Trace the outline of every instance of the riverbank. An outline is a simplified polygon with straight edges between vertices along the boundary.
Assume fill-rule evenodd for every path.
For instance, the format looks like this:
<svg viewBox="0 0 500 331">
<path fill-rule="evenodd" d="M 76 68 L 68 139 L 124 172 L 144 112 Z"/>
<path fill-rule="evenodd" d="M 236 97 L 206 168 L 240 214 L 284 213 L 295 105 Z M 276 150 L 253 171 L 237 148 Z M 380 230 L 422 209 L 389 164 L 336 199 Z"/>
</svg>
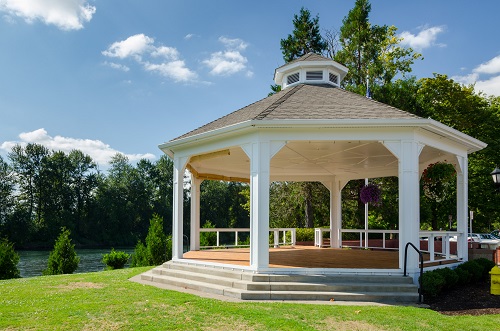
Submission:
<svg viewBox="0 0 500 331">
<path fill-rule="evenodd" d="M 47 268 L 47 263 L 50 251 L 46 250 L 23 250 L 17 252 L 20 256 L 20 260 L 18 267 L 23 278 L 28 277 L 42 276 L 43 270 Z M 103 253 L 104 254 L 110 253 L 111 249 L 76 249 L 76 253 L 80 258 L 80 262 L 75 273 L 81 273 L 103 271 L 106 267 L 102 260 Z M 126 247 L 128 248 L 117 248 L 116 250 L 124 251 L 129 254 L 133 254 L 134 248 Z M 125 267 L 129 267 L 130 259 L 129 261 Z"/>
</svg>

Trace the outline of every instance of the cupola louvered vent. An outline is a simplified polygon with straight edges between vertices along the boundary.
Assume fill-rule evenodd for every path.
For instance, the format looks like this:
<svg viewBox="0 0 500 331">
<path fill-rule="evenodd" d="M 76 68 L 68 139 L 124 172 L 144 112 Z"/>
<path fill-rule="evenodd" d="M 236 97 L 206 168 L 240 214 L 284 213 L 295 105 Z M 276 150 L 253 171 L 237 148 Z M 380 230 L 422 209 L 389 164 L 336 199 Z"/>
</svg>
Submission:
<svg viewBox="0 0 500 331">
<path fill-rule="evenodd" d="M 306 74 L 306 80 L 323 80 L 323 72 L 321 71 L 307 71 Z"/>
<path fill-rule="evenodd" d="M 292 74 L 287 77 L 287 84 L 289 85 L 295 83 L 299 81 L 299 72 Z"/>
<path fill-rule="evenodd" d="M 332 73 L 329 73 L 329 81 L 333 83 L 338 85 L 338 76 Z"/>
<path fill-rule="evenodd" d="M 336 87 L 340 87 L 343 79 L 348 73 L 348 68 L 336 62 L 330 58 L 324 57 L 318 54 L 312 53 L 308 53 L 299 58 L 292 61 L 280 67 L 275 70 L 274 81 L 284 89 L 291 88 L 299 84 L 320 85 L 330 85 Z"/>
</svg>

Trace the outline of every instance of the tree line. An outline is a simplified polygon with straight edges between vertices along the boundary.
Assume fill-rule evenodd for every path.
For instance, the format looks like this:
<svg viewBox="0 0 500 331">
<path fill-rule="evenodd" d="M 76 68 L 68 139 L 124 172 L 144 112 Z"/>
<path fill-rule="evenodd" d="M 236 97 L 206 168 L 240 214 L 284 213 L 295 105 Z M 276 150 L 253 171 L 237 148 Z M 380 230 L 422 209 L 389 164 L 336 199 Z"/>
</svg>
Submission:
<svg viewBox="0 0 500 331">
<path fill-rule="evenodd" d="M 172 226 L 173 163 L 166 155 L 153 162 L 143 158 L 134 165 L 123 154 L 116 154 L 112 159 L 106 172 L 100 171 L 95 161 L 89 156 L 78 150 L 74 150 L 68 153 L 50 150 L 39 144 L 30 143 L 24 146 L 15 145 L 5 160 L 0 155 L 0 238 L 6 238 L 18 248 L 51 248 L 63 227 L 69 230 L 77 247 L 108 247 L 131 246 L 146 238 L 150 220 L 157 216 L 162 219 L 165 233 L 170 234 Z M 239 193 L 245 190 L 249 190 L 247 184 L 212 181 L 203 181 L 201 188 L 201 218 L 218 227 L 248 227 L 249 214 L 245 207 L 247 203 L 247 195 Z M 189 229 L 190 215 L 189 211 L 190 205 L 189 189 L 185 189 L 184 208 L 185 232 Z M 189 185 L 188 177 L 185 185 Z"/>
</svg>

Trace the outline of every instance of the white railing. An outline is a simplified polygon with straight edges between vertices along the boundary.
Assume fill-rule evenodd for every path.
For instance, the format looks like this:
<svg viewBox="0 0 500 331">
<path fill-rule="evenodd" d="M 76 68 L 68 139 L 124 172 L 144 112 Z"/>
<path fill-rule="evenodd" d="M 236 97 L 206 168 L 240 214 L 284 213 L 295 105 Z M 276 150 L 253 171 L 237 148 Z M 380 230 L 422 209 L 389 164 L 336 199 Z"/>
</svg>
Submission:
<svg viewBox="0 0 500 331">
<path fill-rule="evenodd" d="M 395 230 L 373 229 L 340 229 L 341 237 L 341 246 L 342 244 L 342 233 L 359 233 L 359 246 L 351 246 L 349 247 L 370 248 L 381 248 L 388 249 L 386 246 L 386 239 L 387 235 L 399 234 L 399 230 Z M 369 234 L 382 234 L 382 247 L 376 246 L 369 246 Z M 362 245 L 364 240 L 364 246 Z"/>
<path fill-rule="evenodd" d="M 450 248 L 450 242 L 453 241 L 458 242 L 463 235 L 463 233 L 454 231 L 419 231 L 419 239 L 424 240 L 428 242 L 428 250 L 419 249 L 423 252 L 429 253 L 430 257 L 430 262 L 435 261 L 435 255 L 441 255 L 447 260 L 451 259 L 452 254 Z M 441 251 L 436 251 L 435 246 L 435 241 L 437 240 L 441 242 Z M 456 255 L 453 256 L 456 257 Z"/>
<path fill-rule="evenodd" d="M 270 228 L 268 231 L 273 233 L 273 244 L 275 248 L 279 247 L 280 245 L 284 245 L 289 244 L 295 247 L 296 241 L 296 228 Z M 200 232 L 207 232 L 216 233 L 216 246 L 200 246 L 200 248 L 221 247 L 220 242 L 220 233 L 224 232 L 229 233 L 233 232 L 235 235 L 234 245 L 223 245 L 224 247 L 249 246 L 248 244 L 241 244 L 239 241 L 239 233 L 245 232 L 250 234 L 250 228 L 200 228 Z M 286 236 L 286 232 L 290 232 L 291 241 L 287 243 Z M 279 234 L 282 233 L 282 236 Z M 282 238 L 282 241 L 279 239 Z"/>
</svg>

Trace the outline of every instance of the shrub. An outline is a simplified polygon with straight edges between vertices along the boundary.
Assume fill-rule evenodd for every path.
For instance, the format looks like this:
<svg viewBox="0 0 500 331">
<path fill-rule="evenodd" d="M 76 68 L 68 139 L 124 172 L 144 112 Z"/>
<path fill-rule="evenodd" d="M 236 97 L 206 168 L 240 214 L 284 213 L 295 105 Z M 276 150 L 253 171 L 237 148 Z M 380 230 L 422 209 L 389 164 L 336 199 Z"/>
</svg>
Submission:
<svg viewBox="0 0 500 331">
<path fill-rule="evenodd" d="M 216 246 L 217 240 L 217 234 L 214 232 L 200 232 L 200 246 Z M 206 221 L 202 228 L 215 228 L 215 224 L 214 226 L 210 221 Z"/>
<path fill-rule="evenodd" d="M 163 230 L 163 220 L 159 215 L 155 214 L 152 219 L 151 219 L 145 246 L 139 239 L 132 256 L 131 267 L 159 265 L 166 261 L 170 260 L 172 256 L 172 249 L 171 236 L 166 236 Z"/>
<path fill-rule="evenodd" d="M 458 266 L 457 269 L 463 269 L 469 272 L 472 276 L 470 281 L 473 283 L 480 281 L 482 279 L 483 275 L 484 266 L 478 263 L 474 260 L 470 260 Z"/>
<path fill-rule="evenodd" d="M 482 277 L 484 279 L 488 279 L 489 275 L 489 273 L 491 270 L 496 264 L 492 261 L 485 258 L 479 258 L 474 260 L 472 261 L 474 261 L 480 265 L 483 266 L 483 270 Z"/>
<path fill-rule="evenodd" d="M 422 276 L 422 286 L 423 294 L 426 299 L 431 299 L 435 298 L 440 294 L 443 289 L 445 285 L 445 278 L 439 273 L 434 270 L 425 272 Z"/>
<path fill-rule="evenodd" d="M 149 257 L 148 251 L 145 245 L 139 240 L 135 247 L 134 252 L 132 255 L 131 263 L 131 267 L 149 266 L 151 265 L 149 261 L 151 260 Z"/>
<path fill-rule="evenodd" d="M 107 254 L 104 254 L 103 257 L 102 262 L 107 265 L 108 269 L 122 269 L 130 258 L 130 255 L 122 251 L 115 251 L 113 247 L 111 251 L 111 252 Z"/>
<path fill-rule="evenodd" d="M 314 233 L 315 229 L 313 228 L 297 228 L 296 231 L 296 241 L 299 242 L 303 242 L 314 241 Z"/>
<path fill-rule="evenodd" d="M 164 232 L 163 227 L 163 219 L 156 213 L 150 221 L 150 225 L 146 239 L 146 245 L 152 265 L 159 265 L 166 261 L 170 260 L 171 256 L 167 251 L 167 238 Z"/>
<path fill-rule="evenodd" d="M 70 235 L 70 231 L 63 227 L 61 229 L 61 233 L 57 239 L 54 246 L 54 250 L 50 252 L 47 269 L 43 271 L 43 275 L 69 274 L 73 273 L 77 269 L 80 259 L 77 255 L 75 251 L 74 246 L 71 242 Z"/>
<path fill-rule="evenodd" d="M 434 270 L 434 271 L 439 274 L 444 278 L 445 282 L 444 287 L 443 289 L 448 290 L 453 288 L 458 284 L 459 278 L 459 277 L 455 271 L 450 269 L 451 268 L 443 268 Z"/>
<path fill-rule="evenodd" d="M 466 285 L 470 283 L 472 279 L 472 274 L 468 271 L 464 269 L 460 268 L 457 268 L 454 270 L 458 277 L 458 285 Z"/>
<path fill-rule="evenodd" d="M 19 262 L 19 255 L 15 251 L 12 244 L 6 239 L 2 239 L 0 242 L 0 279 L 4 279 L 19 278 L 20 276 L 20 272 L 17 266 Z"/>
</svg>

